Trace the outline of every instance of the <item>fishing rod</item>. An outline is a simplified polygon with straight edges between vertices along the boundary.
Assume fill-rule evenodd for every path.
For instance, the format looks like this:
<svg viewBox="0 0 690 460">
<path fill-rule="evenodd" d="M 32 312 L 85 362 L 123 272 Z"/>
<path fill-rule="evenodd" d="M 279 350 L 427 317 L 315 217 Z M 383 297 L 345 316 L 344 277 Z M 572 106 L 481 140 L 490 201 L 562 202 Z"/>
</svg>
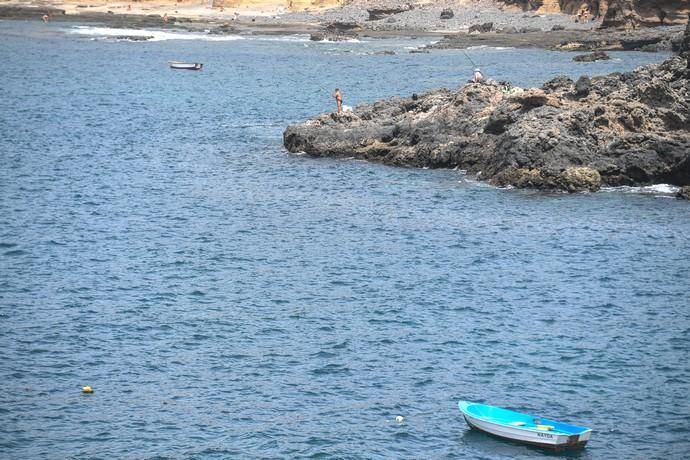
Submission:
<svg viewBox="0 0 690 460">
<path fill-rule="evenodd" d="M 463 48 L 462 51 L 465 56 L 470 62 L 474 68 L 476 68 L 478 67 L 466 52 L 465 48 L 464 50 Z"/>
</svg>

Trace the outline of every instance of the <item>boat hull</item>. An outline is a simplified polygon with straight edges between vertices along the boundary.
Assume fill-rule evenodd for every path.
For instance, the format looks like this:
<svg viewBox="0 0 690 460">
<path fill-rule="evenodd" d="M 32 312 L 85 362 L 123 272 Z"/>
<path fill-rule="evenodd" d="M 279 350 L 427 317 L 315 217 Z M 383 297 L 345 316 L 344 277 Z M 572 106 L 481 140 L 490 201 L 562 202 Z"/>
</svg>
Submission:
<svg viewBox="0 0 690 460">
<path fill-rule="evenodd" d="M 591 435 L 591 429 L 549 420 L 486 405 L 460 401 L 459 408 L 466 422 L 471 428 L 482 431 L 499 438 L 557 451 L 581 449 L 585 447 Z"/>
<path fill-rule="evenodd" d="M 561 435 L 554 435 L 550 433 L 535 433 L 536 436 L 527 435 L 517 430 L 511 430 L 506 427 L 483 422 L 464 415 L 466 423 L 472 428 L 486 433 L 501 439 L 517 442 L 556 451 L 584 449 L 589 439 L 589 431 L 586 435 L 586 439 L 581 439 L 584 435 L 573 435 L 569 436 Z"/>
<path fill-rule="evenodd" d="M 170 62 L 170 65 L 171 69 L 182 70 L 201 70 L 203 66 L 203 64 L 199 63 L 188 63 L 174 62 Z"/>
</svg>

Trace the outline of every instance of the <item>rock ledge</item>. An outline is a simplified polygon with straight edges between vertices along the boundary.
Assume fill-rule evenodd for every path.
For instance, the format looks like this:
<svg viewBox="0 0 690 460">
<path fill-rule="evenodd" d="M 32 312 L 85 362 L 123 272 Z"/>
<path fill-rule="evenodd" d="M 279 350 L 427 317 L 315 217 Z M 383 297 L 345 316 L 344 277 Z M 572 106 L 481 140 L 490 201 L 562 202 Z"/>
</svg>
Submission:
<svg viewBox="0 0 690 460">
<path fill-rule="evenodd" d="M 284 145 L 291 152 L 304 152 L 313 156 L 352 157 L 399 166 L 462 169 L 482 180 L 498 185 L 573 192 L 598 190 L 601 186 L 642 185 L 666 183 L 682 186 L 690 185 L 690 72 L 686 55 L 682 54 L 657 65 L 646 66 L 629 73 L 582 79 L 575 82 L 565 77 L 559 77 L 544 84 L 542 88 L 524 90 L 503 86 L 493 82 L 466 85 L 456 90 L 440 89 L 407 98 L 394 98 L 356 107 L 353 112 L 338 114 L 331 113 L 288 126 L 284 134 Z"/>
</svg>

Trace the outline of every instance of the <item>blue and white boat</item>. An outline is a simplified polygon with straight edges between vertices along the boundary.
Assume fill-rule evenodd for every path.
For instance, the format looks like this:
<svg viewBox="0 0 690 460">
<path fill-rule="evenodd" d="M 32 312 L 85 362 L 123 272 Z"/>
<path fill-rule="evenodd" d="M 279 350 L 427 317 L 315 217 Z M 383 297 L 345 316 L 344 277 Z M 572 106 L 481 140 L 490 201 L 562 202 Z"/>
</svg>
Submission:
<svg viewBox="0 0 690 460">
<path fill-rule="evenodd" d="M 472 428 L 483 431 L 495 436 L 532 445 L 556 450 L 577 449 L 584 448 L 590 437 L 591 432 L 590 428 L 568 424 L 541 417 L 537 417 L 493 406 L 465 401 L 459 401 L 458 406 L 468 425 Z"/>
</svg>

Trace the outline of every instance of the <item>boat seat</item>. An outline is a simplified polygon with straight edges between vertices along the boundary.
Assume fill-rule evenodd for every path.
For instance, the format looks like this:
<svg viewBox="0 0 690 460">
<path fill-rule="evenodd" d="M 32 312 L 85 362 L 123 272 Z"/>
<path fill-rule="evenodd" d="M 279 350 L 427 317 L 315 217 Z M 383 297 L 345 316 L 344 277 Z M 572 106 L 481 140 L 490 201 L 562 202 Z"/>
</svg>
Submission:
<svg viewBox="0 0 690 460">
<path fill-rule="evenodd" d="M 536 429 L 546 431 L 550 431 L 555 429 L 555 427 L 551 425 L 544 425 L 538 424 L 540 425 L 536 425 Z"/>
</svg>

